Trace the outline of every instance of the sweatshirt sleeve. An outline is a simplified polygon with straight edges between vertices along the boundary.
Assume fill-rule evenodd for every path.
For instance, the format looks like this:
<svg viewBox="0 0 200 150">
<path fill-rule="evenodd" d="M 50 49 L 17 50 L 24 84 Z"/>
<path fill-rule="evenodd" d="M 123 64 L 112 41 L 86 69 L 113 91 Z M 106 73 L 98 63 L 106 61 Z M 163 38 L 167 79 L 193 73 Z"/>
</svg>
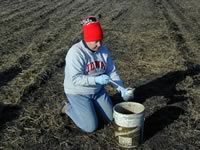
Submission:
<svg viewBox="0 0 200 150">
<path fill-rule="evenodd" d="M 95 76 L 85 75 L 85 63 L 82 55 L 75 50 L 71 49 L 68 53 L 65 60 L 66 61 L 65 72 L 65 76 L 68 75 L 68 76 L 73 83 L 74 85 L 85 86 L 91 86 L 96 85 L 95 80 Z"/>
<path fill-rule="evenodd" d="M 108 66 L 106 71 L 108 75 L 109 75 L 111 79 L 121 86 L 123 87 L 123 82 L 120 78 L 120 77 L 117 72 L 116 67 L 109 53 L 108 52 L 108 56 L 107 60 Z"/>
</svg>

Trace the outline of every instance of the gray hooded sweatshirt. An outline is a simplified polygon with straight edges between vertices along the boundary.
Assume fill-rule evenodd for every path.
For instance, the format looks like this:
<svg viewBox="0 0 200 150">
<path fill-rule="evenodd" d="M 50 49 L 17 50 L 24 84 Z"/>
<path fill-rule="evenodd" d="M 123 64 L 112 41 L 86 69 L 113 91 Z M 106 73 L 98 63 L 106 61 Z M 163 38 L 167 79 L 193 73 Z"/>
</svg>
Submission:
<svg viewBox="0 0 200 150">
<path fill-rule="evenodd" d="M 64 86 L 64 90 L 66 94 L 78 94 L 83 95 L 94 94 L 98 92 L 102 87 L 102 85 L 96 83 L 95 81 L 95 77 L 103 74 L 107 74 L 110 78 L 118 83 L 118 84 L 123 85 L 121 80 L 118 74 L 117 74 L 115 65 L 114 65 L 111 57 L 107 48 L 103 46 L 100 47 L 97 52 L 93 52 L 85 45 L 84 41 L 80 41 L 80 42 L 72 46 L 69 50 L 66 56 L 65 61 L 65 71 Z"/>
</svg>

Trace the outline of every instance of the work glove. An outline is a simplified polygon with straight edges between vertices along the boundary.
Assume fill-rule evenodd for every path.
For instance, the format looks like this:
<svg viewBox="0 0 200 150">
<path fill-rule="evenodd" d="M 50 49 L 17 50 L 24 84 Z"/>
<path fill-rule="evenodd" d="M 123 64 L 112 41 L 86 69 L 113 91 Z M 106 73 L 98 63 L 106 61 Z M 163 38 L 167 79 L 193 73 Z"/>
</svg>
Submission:
<svg viewBox="0 0 200 150">
<path fill-rule="evenodd" d="M 122 97 L 124 101 L 127 101 L 133 98 L 133 92 L 131 95 L 129 92 L 130 88 L 125 88 L 127 89 L 120 87 L 118 87 L 117 90 L 118 91 L 121 93 L 121 97 Z"/>
<path fill-rule="evenodd" d="M 95 77 L 95 82 L 101 85 L 105 85 L 108 84 L 108 83 L 110 79 L 111 78 L 107 75 L 102 75 Z"/>
</svg>

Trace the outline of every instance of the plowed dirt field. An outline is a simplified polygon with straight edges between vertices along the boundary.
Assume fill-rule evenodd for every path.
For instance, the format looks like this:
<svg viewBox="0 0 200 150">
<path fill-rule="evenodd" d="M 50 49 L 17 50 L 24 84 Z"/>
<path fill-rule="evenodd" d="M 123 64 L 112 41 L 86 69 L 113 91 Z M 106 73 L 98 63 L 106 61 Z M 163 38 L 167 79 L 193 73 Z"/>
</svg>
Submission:
<svg viewBox="0 0 200 150">
<path fill-rule="evenodd" d="M 104 31 L 104 43 L 110 50 L 118 71 L 126 86 L 127 87 L 136 87 L 134 101 L 142 103 L 145 107 L 144 142 L 137 148 L 145 150 L 162 150 L 166 149 L 173 150 L 193 150 L 200 149 L 200 44 L 200 0 L 165 0 L 0 0 L 0 149 L 5 150 L 37 149 L 45 150 L 76 149 L 98 149 L 118 150 L 122 149 L 116 143 L 112 124 L 100 128 L 95 133 L 87 134 L 80 131 L 76 128 L 66 128 L 62 119 L 59 114 L 62 103 L 65 99 L 63 87 L 65 58 L 68 50 L 72 45 L 80 40 L 82 35 L 80 23 L 81 18 L 90 15 L 97 15 L 102 16 L 100 20 Z M 114 89 L 110 86 L 107 87 L 114 104 L 118 103 L 121 99 Z"/>
</svg>

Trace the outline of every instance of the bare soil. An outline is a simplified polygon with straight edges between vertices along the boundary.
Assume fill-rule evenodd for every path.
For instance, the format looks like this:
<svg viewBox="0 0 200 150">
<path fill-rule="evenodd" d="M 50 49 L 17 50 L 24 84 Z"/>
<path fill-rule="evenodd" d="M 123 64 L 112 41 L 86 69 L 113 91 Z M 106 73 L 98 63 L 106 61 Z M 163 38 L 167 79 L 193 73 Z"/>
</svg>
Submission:
<svg viewBox="0 0 200 150">
<path fill-rule="evenodd" d="M 193 150 L 200 149 L 200 61 L 200 1 L 196 0 L 91 0 L 0 0 L 0 121 L 0 149 L 42 149 L 40 150 L 51 149 L 113 149 L 118 150 L 122 149 L 116 143 L 113 126 L 112 124 L 100 127 L 95 133 L 87 134 L 78 130 L 75 126 L 67 127 L 59 114 L 62 102 L 66 99 L 63 90 L 64 68 L 65 63 L 64 59 L 67 52 L 70 47 L 81 39 L 82 34 L 80 24 L 81 18 L 87 15 L 100 15 L 105 34 L 104 43 L 110 50 L 119 72 L 127 87 L 132 87 L 136 88 L 134 101 L 142 103 L 145 107 L 144 141 L 137 149 L 146 149 L 159 150 L 168 149 Z M 107 88 L 114 104 L 118 103 L 122 101 L 120 97 L 112 87 L 108 86 Z"/>
</svg>

